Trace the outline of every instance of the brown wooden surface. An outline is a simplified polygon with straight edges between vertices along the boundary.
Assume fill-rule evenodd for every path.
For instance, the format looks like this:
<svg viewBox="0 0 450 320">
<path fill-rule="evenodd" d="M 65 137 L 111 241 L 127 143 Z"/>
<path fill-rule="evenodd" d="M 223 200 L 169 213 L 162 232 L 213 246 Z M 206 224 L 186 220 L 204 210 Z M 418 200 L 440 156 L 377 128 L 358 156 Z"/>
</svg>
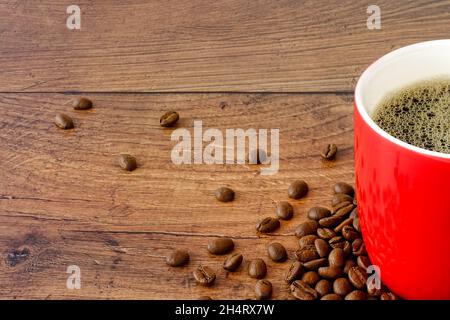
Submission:
<svg viewBox="0 0 450 320">
<path fill-rule="evenodd" d="M 259 0 L 255 1 L 233 0 L 220 1 L 198 0 L 160 0 L 146 1 L 124 0 L 76 1 L 82 11 L 82 31 L 71 31 L 66 28 L 66 8 L 73 0 L 9 1 L 0 2 L 0 91 L 38 91 L 42 92 L 81 91 L 254 91 L 308 92 L 327 91 L 352 91 L 355 80 L 363 69 L 377 58 L 395 48 L 416 42 L 439 38 L 449 38 L 450 1 L 410 0 L 395 1 L 383 0 L 374 2 L 347 0 L 337 1 Z M 370 31 L 366 28 L 367 8 L 371 3 L 381 7 L 382 29 Z"/>
</svg>

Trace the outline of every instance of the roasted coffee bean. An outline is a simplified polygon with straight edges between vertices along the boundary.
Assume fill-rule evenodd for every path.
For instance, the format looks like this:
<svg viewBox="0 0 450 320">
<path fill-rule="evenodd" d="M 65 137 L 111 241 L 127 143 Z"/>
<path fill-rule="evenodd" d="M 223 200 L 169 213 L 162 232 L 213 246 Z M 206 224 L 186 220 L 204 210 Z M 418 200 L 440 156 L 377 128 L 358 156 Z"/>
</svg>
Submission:
<svg viewBox="0 0 450 320">
<path fill-rule="evenodd" d="M 323 300 L 342 300 L 342 297 L 336 294 L 328 294 L 324 296 L 320 299 Z"/>
<path fill-rule="evenodd" d="M 370 259 L 366 256 L 365 256 L 362 255 L 357 257 L 357 265 L 363 269 L 365 271 L 367 271 L 367 269 L 371 264 Z"/>
<path fill-rule="evenodd" d="M 211 300 L 213 299 L 209 296 L 200 296 L 196 299 L 199 300 Z"/>
<path fill-rule="evenodd" d="M 345 240 L 344 245 L 342 249 L 343 249 L 344 257 L 348 257 L 352 252 L 352 246 L 350 242 Z"/>
<path fill-rule="evenodd" d="M 309 271 L 305 273 L 304 273 L 301 280 L 307 284 L 312 287 L 316 285 L 316 284 L 320 279 L 319 275 L 314 271 Z"/>
<path fill-rule="evenodd" d="M 358 205 L 356 193 L 354 195 L 353 203 L 356 207 Z"/>
<path fill-rule="evenodd" d="M 72 105 L 75 111 L 76 110 L 86 110 L 92 108 L 92 101 L 86 98 L 82 97 L 78 97 L 72 101 Z"/>
<path fill-rule="evenodd" d="M 355 240 L 356 239 L 361 238 L 361 236 L 353 227 L 349 226 L 345 226 L 342 230 L 342 235 L 346 240 L 351 241 Z"/>
<path fill-rule="evenodd" d="M 348 218 L 343 221 L 336 227 L 334 229 L 335 232 L 338 233 L 342 232 L 343 227 L 348 226 L 346 225 L 351 225 L 353 223 L 353 219 L 354 218 L 350 217 Z"/>
<path fill-rule="evenodd" d="M 345 296 L 345 300 L 366 300 L 367 298 L 367 294 L 364 292 L 359 290 L 355 290 L 349 293 L 349 294 Z"/>
<path fill-rule="evenodd" d="M 235 194 L 233 190 L 227 187 L 221 187 L 217 189 L 214 194 L 217 200 L 221 201 L 222 202 L 229 202 L 234 200 Z"/>
<path fill-rule="evenodd" d="M 354 208 L 354 206 L 352 203 L 345 206 L 341 207 L 338 209 L 334 211 L 333 216 L 344 217 L 342 218 L 347 218 L 350 213 L 351 213 Z"/>
<path fill-rule="evenodd" d="M 357 256 L 359 255 L 363 255 L 367 254 L 366 250 L 365 245 L 362 239 L 358 238 L 359 239 L 355 239 L 352 244 L 352 253 Z"/>
<path fill-rule="evenodd" d="M 352 202 L 350 201 L 346 201 L 339 203 L 332 207 L 332 213 L 336 213 L 339 210 L 350 205 L 353 206 Z"/>
<path fill-rule="evenodd" d="M 226 254 L 230 252 L 234 249 L 234 243 L 232 239 L 230 238 L 222 237 L 224 238 L 216 238 L 209 241 L 208 246 L 207 248 L 210 253 L 216 255 L 222 255 Z"/>
<path fill-rule="evenodd" d="M 342 269 L 338 267 L 334 266 L 330 266 L 326 267 L 322 267 L 318 269 L 318 272 L 321 277 L 328 279 L 335 279 L 341 276 L 342 274 Z"/>
<path fill-rule="evenodd" d="M 271 297 L 272 293 L 272 285 L 270 281 L 266 280 L 258 280 L 255 286 L 255 293 L 258 299 L 268 299 Z"/>
<path fill-rule="evenodd" d="M 224 269 L 230 272 L 233 272 L 237 270 L 242 263 L 243 259 L 243 258 L 242 254 L 237 253 L 233 253 L 235 254 L 232 254 L 225 259 L 223 266 Z"/>
<path fill-rule="evenodd" d="M 354 188 L 350 185 L 346 183 L 342 182 L 338 182 L 334 187 L 334 192 L 337 194 L 346 194 L 352 197 L 354 196 Z"/>
<path fill-rule="evenodd" d="M 297 259 L 298 260 L 302 262 L 306 262 L 320 258 L 319 257 L 319 255 L 314 245 L 310 245 L 303 247 L 296 250 L 295 255 Z"/>
<path fill-rule="evenodd" d="M 161 116 L 160 121 L 160 125 L 163 127 L 170 127 L 174 126 L 179 119 L 179 115 L 177 112 L 173 111 L 169 111 L 167 112 Z"/>
<path fill-rule="evenodd" d="M 65 114 L 57 114 L 54 120 L 55 125 L 60 128 L 65 130 L 74 128 L 74 124 L 72 118 L 69 116 Z"/>
<path fill-rule="evenodd" d="M 345 296 L 353 290 L 353 288 L 347 278 L 337 278 L 333 283 L 333 292 L 341 296 Z"/>
<path fill-rule="evenodd" d="M 215 273 L 210 267 L 206 266 L 199 265 L 195 271 L 193 273 L 195 279 L 198 284 L 205 286 L 211 286 L 214 282 L 216 278 L 216 274 Z"/>
<path fill-rule="evenodd" d="M 276 262 L 280 262 L 285 261 L 287 257 L 287 253 L 285 248 L 282 244 L 275 242 L 268 245 L 267 250 L 269 256 L 272 260 Z"/>
<path fill-rule="evenodd" d="M 321 155 L 324 159 L 331 160 L 335 158 L 337 151 L 337 146 L 334 144 L 328 144 L 322 149 L 321 154 Z"/>
<path fill-rule="evenodd" d="M 318 226 L 319 226 L 317 222 L 313 220 L 309 220 L 305 222 L 304 222 L 297 226 L 294 232 L 296 236 L 296 237 L 300 238 L 304 236 L 316 233 Z"/>
<path fill-rule="evenodd" d="M 344 217 L 331 215 L 332 216 L 320 219 L 319 221 L 319 225 L 323 227 L 329 228 L 333 228 L 340 224 L 344 219 Z"/>
<path fill-rule="evenodd" d="M 344 256 L 343 250 L 340 248 L 334 248 L 330 253 L 328 257 L 329 265 L 342 268 L 345 265 Z"/>
<path fill-rule="evenodd" d="M 317 235 L 321 238 L 327 240 L 328 240 L 336 236 L 336 233 L 332 230 L 328 228 L 318 228 L 317 231 Z"/>
<path fill-rule="evenodd" d="M 133 171 L 137 168 L 137 164 L 136 160 L 132 155 L 126 154 L 120 154 L 118 158 L 118 163 L 121 168 L 126 171 Z"/>
<path fill-rule="evenodd" d="M 370 285 L 367 285 L 367 292 L 370 297 L 379 297 L 382 293 L 382 292 L 381 288 L 377 288 L 377 287 L 373 281 L 372 281 Z"/>
<path fill-rule="evenodd" d="M 317 221 L 323 218 L 329 217 L 331 215 L 331 211 L 329 209 L 322 207 L 312 207 L 314 208 L 310 208 L 308 212 L 308 218 Z"/>
<path fill-rule="evenodd" d="M 299 199 L 305 196 L 308 192 L 308 187 L 307 183 L 303 180 L 296 180 L 289 186 L 288 191 L 288 196 L 293 199 Z"/>
<path fill-rule="evenodd" d="M 324 296 L 332 292 L 332 287 L 331 282 L 325 279 L 321 279 L 315 286 L 315 290 L 319 295 L 320 296 Z"/>
<path fill-rule="evenodd" d="M 247 158 L 247 162 L 250 164 L 259 164 L 266 163 L 267 159 L 267 154 L 265 150 L 261 149 L 252 149 L 248 154 Z"/>
<path fill-rule="evenodd" d="M 398 298 L 391 292 L 383 292 L 380 297 L 380 300 L 398 300 Z"/>
<path fill-rule="evenodd" d="M 293 262 L 287 271 L 285 275 L 285 282 L 290 283 L 295 280 L 300 279 L 303 274 L 303 267 L 301 262 L 297 261 Z"/>
<path fill-rule="evenodd" d="M 300 280 L 296 280 L 291 284 L 290 289 L 291 294 L 297 299 L 302 300 L 314 300 L 318 298 L 318 296 L 317 292 L 313 289 L 306 283 Z"/>
<path fill-rule="evenodd" d="M 326 266 L 328 263 L 328 262 L 326 258 L 321 258 L 313 260 L 303 263 L 303 266 L 308 270 L 312 270 L 310 271 L 316 270 L 320 267 Z"/>
<path fill-rule="evenodd" d="M 312 235 L 307 235 L 300 238 L 299 240 L 299 244 L 300 248 L 301 248 L 305 246 L 314 244 L 315 240 L 319 238 L 315 235 L 311 234 Z"/>
<path fill-rule="evenodd" d="M 270 217 L 266 217 L 259 221 L 256 226 L 256 230 L 261 233 L 269 233 L 274 231 L 280 227 L 280 223 L 278 219 L 276 218 Z"/>
<path fill-rule="evenodd" d="M 248 266 L 248 272 L 249 276 L 253 278 L 260 279 L 264 278 L 266 276 L 267 270 L 266 263 L 261 259 L 258 258 L 251 261 L 250 262 Z"/>
<path fill-rule="evenodd" d="M 357 266 L 356 262 L 353 260 L 350 259 L 346 260 L 343 271 L 347 274 L 352 267 Z"/>
<path fill-rule="evenodd" d="M 361 232 L 360 225 L 359 217 L 355 217 L 354 219 L 353 217 L 353 226 L 355 229 L 356 230 L 359 232 Z"/>
<path fill-rule="evenodd" d="M 353 218 L 358 217 L 358 207 L 355 207 L 350 214 L 350 217 Z"/>
<path fill-rule="evenodd" d="M 340 236 L 336 236 L 329 240 L 329 243 L 332 248 L 339 248 L 343 249 L 345 245 L 345 239 L 342 239 L 344 238 Z"/>
<path fill-rule="evenodd" d="M 350 196 L 346 194 L 340 193 L 336 194 L 335 194 L 332 199 L 331 202 L 332 207 L 333 207 L 341 203 L 346 202 L 351 203 L 353 202 L 353 198 Z"/>
<path fill-rule="evenodd" d="M 350 268 L 348 272 L 348 276 L 349 280 L 355 288 L 360 289 L 364 289 L 366 286 L 366 282 L 368 277 L 366 272 L 361 268 L 359 266 L 355 266 L 351 268 Z"/>
<path fill-rule="evenodd" d="M 276 208 L 276 214 L 279 219 L 286 220 L 290 220 L 293 216 L 293 208 L 291 204 L 289 202 L 285 201 L 281 201 L 277 203 Z"/>
<path fill-rule="evenodd" d="M 189 253 L 185 250 L 173 250 L 166 258 L 166 263 L 170 266 L 174 267 L 178 267 L 186 265 L 189 261 Z"/>
<path fill-rule="evenodd" d="M 318 254 L 321 258 L 327 257 L 330 251 L 330 248 L 328 244 L 325 240 L 321 239 L 316 239 L 314 243 L 314 245 Z"/>
</svg>

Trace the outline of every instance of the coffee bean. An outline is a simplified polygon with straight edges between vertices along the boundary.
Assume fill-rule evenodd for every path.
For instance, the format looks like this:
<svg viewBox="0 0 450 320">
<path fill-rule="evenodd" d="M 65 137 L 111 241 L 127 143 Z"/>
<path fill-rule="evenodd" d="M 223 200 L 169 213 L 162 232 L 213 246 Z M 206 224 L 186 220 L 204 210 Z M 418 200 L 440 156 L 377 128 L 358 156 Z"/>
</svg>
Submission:
<svg viewBox="0 0 450 320">
<path fill-rule="evenodd" d="M 308 192 L 308 187 L 307 183 L 303 180 L 296 180 L 289 186 L 288 191 L 288 196 L 293 199 L 299 199 L 305 196 Z"/>
<path fill-rule="evenodd" d="M 228 253 L 234 249 L 234 244 L 233 240 L 229 238 L 224 237 L 222 238 L 216 238 L 209 241 L 207 249 L 211 254 L 218 255 L 223 255 Z"/>
<path fill-rule="evenodd" d="M 178 267 L 186 265 L 189 261 L 189 253 L 185 250 L 173 250 L 166 258 L 166 263 L 170 266 L 174 267 Z"/>
<path fill-rule="evenodd" d="M 258 280 L 255 286 L 255 292 L 258 299 L 268 299 L 271 297 L 272 293 L 272 285 L 270 281 L 266 280 Z"/>
<path fill-rule="evenodd" d="M 355 207 L 350 214 L 350 217 L 353 218 L 359 217 L 358 216 L 358 207 Z"/>
<path fill-rule="evenodd" d="M 312 234 L 311 235 L 307 235 L 300 238 L 299 240 L 299 244 L 300 248 L 304 247 L 305 246 L 314 244 L 315 240 L 319 238 L 316 235 Z"/>
<path fill-rule="evenodd" d="M 321 239 L 316 239 L 314 243 L 314 245 L 318 254 L 321 258 L 327 257 L 330 251 L 330 248 L 328 244 L 325 240 Z"/>
<path fill-rule="evenodd" d="M 354 188 L 350 185 L 346 183 L 342 182 L 338 182 L 334 187 L 334 192 L 337 194 L 346 194 L 352 197 L 354 196 Z"/>
<path fill-rule="evenodd" d="M 317 231 L 318 225 L 318 223 L 317 222 L 313 220 L 309 220 L 309 221 L 304 222 L 297 226 L 294 232 L 297 237 L 300 238 L 307 235 L 313 234 Z"/>
<path fill-rule="evenodd" d="M 160 121 L 160 125 L 163 127 L 171 127 L 175 125 L 175 124 L 179 119 L 179 115 L 177 112 L 173 111 L 169 111 L 167 112 L 161 116 Z"/>
<path fill-rule="evenodd" d="M 354 205 L 351 203 L 347 205 L 339 208 L 340 209 L 335 210 L 333 214 L 335 216 L 346 218 L 351 213 L 354 208 Z"/>
<path fill-rule="evenodd" d="M 379 297 L 382 293 L 382 292 L 381 288 L 377 288 L 377 287 L 373 281 L 372 281 L 370 285 L 367 285 L 367 292 L 370 297 Z"/>
<path fill-rule="evenodd" d="M 345 300 L 366 300 L 367 298 L 367 296 L 365 292 L 359 290 L 355 290 L 345 296 Z"/>
<path fill-rule="evenodd" d="M 276 208 L 276 214 L 279 219 L 285 220 L 289 220 L 292 218 L 293 214 L 293 208 L 291 204 L 289 202 L 285 201 L 281 201 L 277 203 Z"/>
<path fill-rule="evenodd" d="M 215 273 L 210 267 L 206 266 L 199 265 L 195 271 L 193 273 L 195 279 L 197 283 L 203 286 L 211 286 L 214 282 L 216 278 L 216 274 Z"/>
<path fill-rule="evenodd" d="M 55 125 L 60 128 L 65 130 L 74 128 L 74 124 L 72 118 L 69 116 L 65 114 L 57 114 L 54 120 Z"/>
<path fill-rule="evenodd" d="M 340 296 L 336 294 L 328 294 L 324 296 L 320 299 L 323 300 L 342 300 L 341 296 Z"/>
<path fill-rule="evenodd" d="M 318 269 L 318 272 L 321 277 L 328 279 L 335 279 L 342 275 L 342 271 L 341 268 L 334 266 L 329 266 L 327 267 L 322 267 Z"/>
<path fill-rule="evenodd" d="M 380 300 L 398 300 L 398 299 L 393 293 L 389 292 L 383 292 L 380 297 Z"/>
<path fill-rule="evenodd" d="M 303 266 L 308 270 L 312 270 L 310 271 L 316 270 L 321 267 L 326 266 L 328 262 L 326 258 L 321 258 L 313 260 L 303 263 Z"/>
<path fill-rule="evenodd" d="M 233 190 L 227 187 L 221 187 L 217 189 L 214 194 L 217 200 L 221 201 L 222 202 L 229 202 L 234 200 L 235 194 Z"/>
<path fill-rule="evenodd" d="M 355 266 L 351 268 L 350 268 L 348 272 L 348 276 L 349 280 L 355 288 L 360 289 L 364 289 L 366 286 L 366 282 L 368 277 L 366 272 L 361 268 L 359 266 Z"/>
<path fill-rule="evenodd" d="M 320 296 L 324 296 L 332 292 L 332 286 L 330 282 L 331 281 L 329 281 L 325 279 L 321 279 L 315 286 L 315 290 L 319 295 Z"/>
<path fill-rule="evenodd" d="M 285 282 L 290 283 L 295 280 L 300 279 L 303 273 L 303 267 L 301 262 L 297 261 L 293 262 L 287 271 L 285 275 Z"/>
<path fill-rule="evenodd" d="M 336 233 L 332 230 L 328 228 L 318 228 L 317 231 L 317 235 L 321 238 L 327 240 L 328 240 L 336 236 Z"/>
<path fill-rule="evenodd" d="M 367 271 L 367 269 L 371 264 L 370 259 L 366 256 L 365 256 L 362 255 L 357 257 L 357 265 L 363 269 L 365 271 Z"/>
<path fill-rule="evenodd" d="M 360 226 L 359 217 L 355 217 L 353 220 L 353 226 L 355 229 L 356 230 L 359 232 L 361 232 Z"/>
<path fill-rule="evenodd" d="M 196 299 L 199 300 L 211 300 L 213 299 L 209 296 L 200 296 Z"/>
<path fill-rule="evenodd" d="M 345 226 L 350 225 L 353 223 L 353 219 L 354 218 L 350 217 L 348 218 L 343 221 L 336 227 L 335 228 L 334 230 L 336 233 L 340 233 Z"/>
<path fill-rule="evenodd" d="M 300 280 L 296 280 L 291 284 L 290 289 L 291 294 L 297 299 L 302 300 L 314 300 L 318 298 L 318 296 L 317 292 L 313 289 L 306 283 Z"/>
<path fill-rule="evenodd" d="M 78 97 L 72 101 L 72 105 L 75 111 L 76 110 L 86 110 L 92 108 L 92 101 L 86 98 L 80 97 Z"/>
<path fill-rule="evenodd" d="M 345 272 L 343 273 L 348 273 L 351 268 L 357 265 L 355 261 L 350 259 L 346 260 L 343 271 Z"/>
<path fill-rule="evenodd" d="M 337 151 L 337 146 L 334 144 L 328 144 L 322 149 L 321 154 L 321 155 L 324 159 L 331 160 L 335 158 Z"/>
<path fill-rule="evenodd" d="M 349 226 L 345 226 L 342 230 L 342 235 L 346 240 L 351 241 L 355 240 L 356 239 L 361 238 L 361 236 L 353 227 Z"/>
<path fill-rule="evenodd" d="M 331 216 L 329 217 L 323 218 L 319 220 L 319 222 L 320 226 L 328 228 L 333 228 L 339 224 L 344 220 L 344 218 L 339 216 Z"/>
<path fill-rule="evenodd" d="M 332 197 L 331 204 L 333 207 L 341 203 L 346 202 L 351 203 L 353 202 L 353 198 L 350 196 L 346 194 L 341 193 L 337 193 Z"/>
<path fill-rule="evenodd" d="M 332 207 L 332 213 L 334 213 L 341 209 L 342 208 L 343 208 L 350 205 L 353 206 L 352 202 L 350 201 L 346 201 L 339 203 Z"/>
<path fill-rule="evenodd" d="M 340 267 L 340 268 L 344 267 L 345 262 L 344 259 L 344 254 L 342 249 L 340 248 L 334 248 L 330 253 L 328 257 L 329 265 L 331 266 Z"/>
<path fill-rule="evenodd" d="M 344 245 L 342 249 L 343 249 L 344 257 L 348 257 L 352 252 L 352 246 L 350 242 L 345 240 Z"/>
<path fill-rule="evenodd" d="M 355 239 L 352 244 L 352 253 L 357 256 L 359 255 L 363 255 L 367 254 L 366 247 L 365 249 L 365 245 L 362 239 L 358 238 L 359 239 Z"/>
<path fill-rule="evenodd" d="M 270 217 L 266 217 L 259 221 L 256 226 L 256 230 L 261 233 L 269 233 L 274 231 L 280 227 L 280 223 L 278 219 L 276 218 Z"/>
<path fill-rule="evenodd" d="M 241 264 L 243 260 L 243 258 L 242 254 L 236 253 L 234 253 L 227 257 L 225 261 L 224 260 L 223 268 L 228 271 L 231 272 L 233 272 L 237 270 Z"/>
<path fill-rule="evenodd" d="M 118 163 L 121 168 L 126 171 L 133 171 L 137 168 L 137 164 L 136 160 L 132 155 L 126 154 L 120 154 L 118 158 Z"/>
<path fill-rule="evenodd" d="M 280 262 L 285 261 L 287 257 L 287 253 L 285 248 L 282 244 L 275 242 L 268 245 L 267 250 L 269 256 L 272 260 L 276 262 Z"/>
<path fill-rule="evenodd" d="M 295 253 L 295 255 L 298 260 L 302 262 L 306 262 L 320 258 L 319 257 L 319 255 L 314 245 L 309 245 L 298 249 Z"/>
<path fill-rule="evenodd" d="M 250 151 L 247 157 L 247 162 L 250 164 L 259 164 L 266 163 L 267 159 L 267 154 L 265 150 L 261 149 L 254 149 Z"/>
<path fill-rule="evenodd" d="M 355 193 L 353 203 L 356 207 L 358 205 L 356 193 Z"/>
<path fill-rule="evenodd" d="M 309 271 L 305 273 L 304 273 L 301 280 L 305 283 L 312 287 L 316 285 L 316 284 L 320 279 L 319 275 L 314 271 Z"/>
<path fill-rule="evenodd" d="M 261 259 L 258 258 L 251 261 L 250 262 L 248 266 L 248 275 L 253 278 L 260 279 L 264 278 L 266 276 L 267 270 L 266 263 Z"/>
<path fill-rule="evenodd" d="M 345 245 L 345 238 L 344 240 L 342 236 L 336 236 L 329 240 L 329 243 L 332 248 L 339 248 L 343 249 Z"/>
<path fill-rule="evenodd" d="M 333 289 L 334 293 L 339 294 L 337 295 L 345 296 L 350 293 L 353 289 L 352 285 L 350 283 L 347 278 L 337 278 L 333 283 Z"/>
<path fill-rule="evenodd" d="M 312 207 L 314 208 L 310 208 L 308 212 L 308 218 L 317 221 L 323 218 L 329 217 L 331 215 L 331 211 L 326 208 L 322 207 Z"/>
</svg>

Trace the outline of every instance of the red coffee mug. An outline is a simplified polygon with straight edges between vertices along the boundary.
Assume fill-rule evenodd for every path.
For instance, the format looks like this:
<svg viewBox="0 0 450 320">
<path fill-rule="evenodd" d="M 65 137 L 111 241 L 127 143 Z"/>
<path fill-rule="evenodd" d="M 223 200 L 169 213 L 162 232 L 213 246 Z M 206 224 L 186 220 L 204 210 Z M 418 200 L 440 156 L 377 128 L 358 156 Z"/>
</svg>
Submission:
<svg viewBox="0 0 450 320">
<path fill-rule="evenodd" d="M 450 155 L 426 150 L 413 146 L 391 136 L 376 125 L 370 116 L 381 99 L 390 93 L 419 81 L 441 77 L 450 78 L 450 40 L 435 40 L 411 45 L 394 51 L 384 56 L 369 66 L 360 78 L 356 86 L 354 116 L 356 187 L 361 230 L 372 265 L 379 266 L 381 279 L 393 292 L 406 299 L 450 299 Z"/>
</svg>

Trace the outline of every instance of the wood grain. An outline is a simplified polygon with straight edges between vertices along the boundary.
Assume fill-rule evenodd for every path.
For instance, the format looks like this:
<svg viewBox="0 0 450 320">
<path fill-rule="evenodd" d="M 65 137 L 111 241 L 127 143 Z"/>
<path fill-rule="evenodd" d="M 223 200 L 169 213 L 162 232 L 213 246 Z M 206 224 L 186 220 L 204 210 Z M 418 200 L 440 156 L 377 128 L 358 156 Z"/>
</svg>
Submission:
<svg viewBox="0 0 450 320">
<path fill-rule="evenodd" d="M 206 250 L 208 239 L 224 235 L 235 238 L 237 248 L 246 258 L 263 257 L 268 261 L 265 248 L 270 241 L 278 240 L 287 246 L 291 256 L 297 244 L 292 232 L 296 225 L 305 219 L 306 211 L 312 205 L 329 205 L 333 184 L 338 181 L 353 182 L 352 100 L 349 94 L 89 94 L 96 107 L 86 112 L 73 111 L 67 104 L 74 97 L 69 94 L 0 94 L 0 101 L 0 233 L 0 298 L 177 298 L 194 298 L 204 293 L 216 298 L 252 298 L 254 281 L 247 276 L 243 266 L 237 274 L 227 274 L 220 268 L 224 257 L 210 257 Z M 171 129 L 159 128 L 160 114 L 169 109 L 177 110 L 182 117 L 177 127 L 192 130 L 193 120 L 202 120 L 204 128 L 280 129 L 280 171 L 274 176 L 261 176 L 257 165 L 176 165 L 171 162 L 170 151 L 176 142 L 170 140 Z M 296 210 L 294 220 L 287 222 L 273 235 L 258 237 L 254 230 L 257 219 L 274 214 L 274 201 L 287 200 L 286 190 L 290 182 L 298 178 L 306 179 L 311 191 L 305 199 L 291 202 Z M 218 270 L 217 285 L 211 288 L 200 288 L 193 281 L 192 272 L 197 264 L 202 262 Z M 175 247 L 188 248 L 192 253 L 192 261 L 187 267 L 175 270 L 165 266 L 163 257 Z M 275 285 L 274 298 L 288 298 L 287 288 L 282 282 L 283 272 L 289 266 L 287 262 L 281 264 L 269 263 L 269 278 Z M 67 265 L 79 265 L 82 273 L 82 290 L 67 290 L 65 286 Z M 139 167 L 135 172 L 125 173 L 117 166 L 116 156 L 124 151 L 137 156 Z M 75 119 L 75 130 L 62 131 L 51 123 L 57 112 L 65 112 Z M 236 200 L 230 203 L 220 203 L 213 198 L 213 191 L 224 184 L 236 190 Z M 323 144 L 332 141 L 338 145 L 340 151 L 335 162 L 324 162 L 318 154 Z M 30 254 L 21 258 L 14 255 L 14 250 L 30 249 Z"/>
<path fill-rule="evenodd" d="M 108 0 L 94 1 L 84 0 L 76 1 L 82 11 L 82 27 L 80 31 L 68 30 L 65 23 L 67 17 L 66 8 L 74 2 L 67 0 L 22 1 L 8 0 L 0 3 L 0 91 L 7 92 L 127 91 L 136 92 L 238 91 L 311 92 L 351 91 L 360 72 L 377 58 L 395 48 L 420 41 L 449 37 L 450 1 L 409 0 L 396 1 L 380 0 L 375 3 L 381 8 L 382 30 L 367 30 L 367 6 L 373 2 L 347 0 L 341 1 L 307 0 L 255 1 L 229 0 L 225 1 L 189 0 L 120 1 Z"/>
</svg>

